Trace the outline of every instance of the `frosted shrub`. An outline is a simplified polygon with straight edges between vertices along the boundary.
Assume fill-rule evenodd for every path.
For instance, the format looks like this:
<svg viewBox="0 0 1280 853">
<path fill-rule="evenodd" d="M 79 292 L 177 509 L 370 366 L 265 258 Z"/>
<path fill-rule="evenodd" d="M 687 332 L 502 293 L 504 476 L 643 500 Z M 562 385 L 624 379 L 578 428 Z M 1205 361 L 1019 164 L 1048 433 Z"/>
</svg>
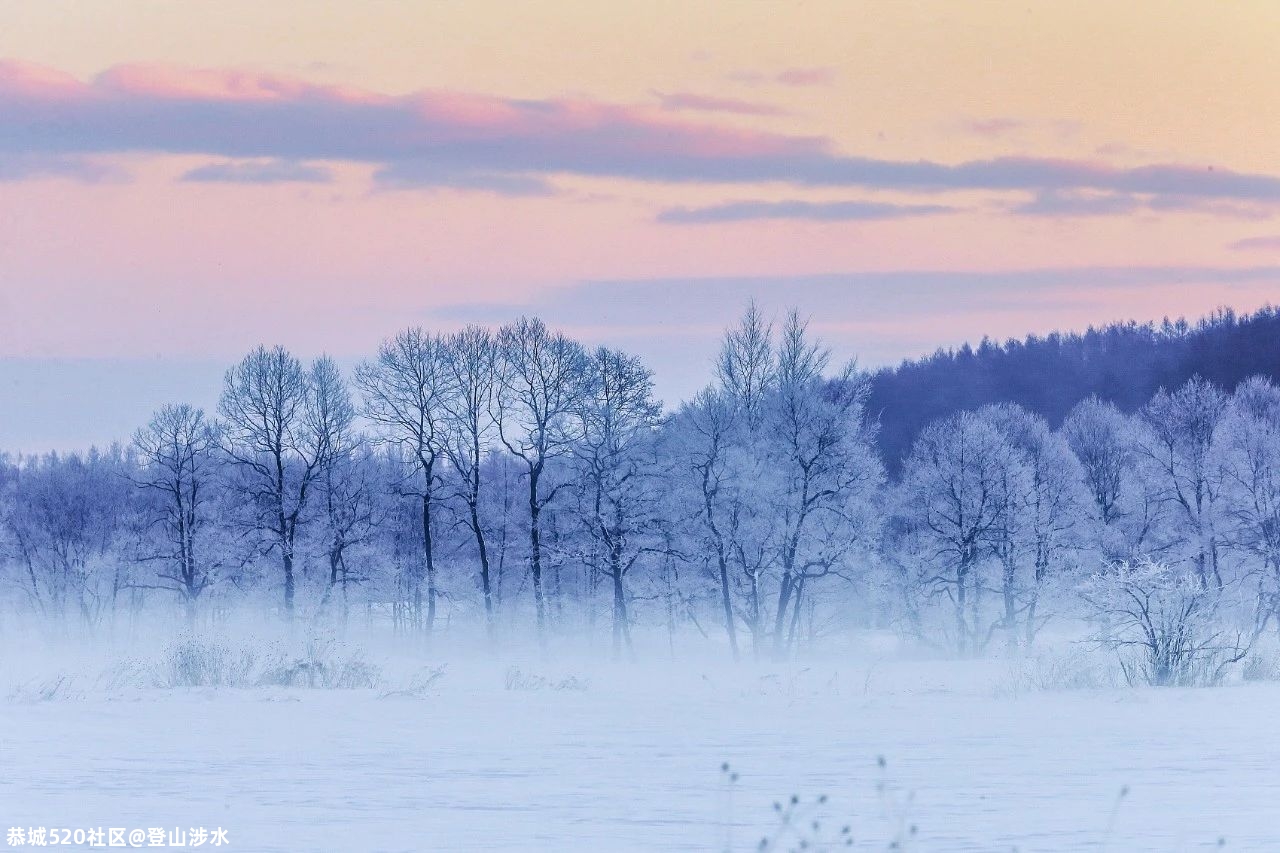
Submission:
<svg viewBox="0 0 1280 853">
<path fill-rule="evenodd" d="M 277 658 L 259 677 L 258 684 L 265 686 L 299 687 L 329 689 L 369 689 L 377 687 L 381 680 L 381 668 L 366 661 L 358 650 L 340 656 L 333 639 L 311 638 L 301 656 Z"/>
<path fill-rule="evenodd" d="M 419 699 L 425 698 L 433 693 L 436 685 L 446 674 L 447 665 L 421 667 L 411 676 L 405 686 L 399 689 L 391 690 L 381 694 L 380 698 L 401 697 Z"/>
<path fill-rule="evenodd" d="M 561 691 L 587 691 L 590 686 L 590 680 L 571 675 L 561 679 L 553 679 L 545 676 L 524 672 L 518 667 L 512 666 L 507 669 L 505 680 L 505 690 L 534 691 L 547 689 Z"/>
<path fill-rule="evenodd" d="M 257 654 L 249 647 L 234 649 L 224 643 L 194 638 L 184 638 L 169 644 L 162 653 L 155 671 L 156 686 L 167 688 L 192 687 L 244 687 L 250 685 L 257 662 Z"/>
<path fill-rule="evenodd" d="M 1014 660 L 1011 672 L 1011 686 L 1014 693 L 1026 691 L 1078 690 L 1092 690 L 1115 687 L 1118 677 L 1114 664 L 1098 659 L 1098 655 L 1082 654 L 1078 649 L 1070 653 L 1059 653 L 1042 651 Z"/>
<path fill-rule="evenodd" d="M 1244 680 L 1252 682 L 1263 681 L 1280 681 L 1280 656 L 1273 651 L 1253 649 L 1243 661 L 1241 669 L 1241 675 Z"/>
<path fill-rule="evenodd" d="M 80 699 L 84 696 L 75 686 L 75 678 L 65 674 L 46 680 L 38 679 L 14 686 L 7 695 L 7 699 L 12 702 L 29 704 L 43 702 Z"/>
<path fill-rule="evenodd" d="M 190 637 L 172 642 L 163 649 L 158 659 L 147 667 L 151 673 L 150 684 L 162 688 L 211 687 L 247 688 L 267 686 L 300 687 L 319 689 L 373 689 L 382 682 L 381 669 L 366 660 L 359 651 L 342 652 L 332 640 L 314 638 L 308 641 L 301 654 L 290 653 L 280 649 L 265 653 L 258 652 L 252 643 L 233 645 L 209 639 Z M 122 686 L 138 680 L 130 677 L 140 670 L 140 665 L 131 661 L 128 666 L 117 666 L 110 674 L 108 686 Z"/>
<path fill-rule="evenodd" d="M 1203 583 L 1194 573 L 1146 559 L 1138 562 L 1121 564 L 1091 577 L 1081 592 L 1100 628 L 1093 637 L 1100 647 L 1114 651 L 1127 681 L 1132 685 L 1171 686 L 1199 686 L 1219 683 L 1230 666 L 1244 658 L 1248 651 L 1248 643 L 1240 633 L 1228 630 L 1219 619 L 1220 590 Z"/>
</svg>

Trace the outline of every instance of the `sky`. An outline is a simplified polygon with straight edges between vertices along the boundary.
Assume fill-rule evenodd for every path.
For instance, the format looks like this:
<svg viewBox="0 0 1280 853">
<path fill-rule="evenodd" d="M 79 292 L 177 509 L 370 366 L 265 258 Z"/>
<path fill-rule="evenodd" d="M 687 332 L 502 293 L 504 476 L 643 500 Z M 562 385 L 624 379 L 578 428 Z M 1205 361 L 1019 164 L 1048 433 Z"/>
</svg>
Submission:
<svg viewBox="0 0 1280 853">
<path fill-rule="evenodd" d="M 706 383 L 718 337 L 753 298 L 773 317 L 797 306 L 838 355 L 874 367 L 961 343 L 1128 319 L 1153 319 L 1280 302 L 1280 97 L 1280 3 L 938 2 L 444 2 L 246 0 L 0 0 L 0 450 L 29 452 L 121 440 L 166 401 L 215 405 L 222 371 L 257 343 L 283 344 L 306 359 L 324 352 L 351 366 L 406 325 L 445 330 L 535 313 L 587 343 L 623 347 L 645 357 L 669 406 Z"/>
</svg>

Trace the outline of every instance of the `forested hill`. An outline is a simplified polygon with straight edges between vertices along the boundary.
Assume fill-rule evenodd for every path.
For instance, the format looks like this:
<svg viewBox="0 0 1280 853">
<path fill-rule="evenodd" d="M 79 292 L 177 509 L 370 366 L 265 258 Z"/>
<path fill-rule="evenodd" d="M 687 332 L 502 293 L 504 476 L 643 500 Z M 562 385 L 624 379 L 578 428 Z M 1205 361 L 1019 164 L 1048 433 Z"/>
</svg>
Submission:
<svg viewBox="0 0 1280 853">
<path fill-rule="evenodd" d="M 881 421 L 881 448 L 887 465 L 895 471 L 920 429 L 934 419 L 993 402 L 1015 402 L 1046 417 L 1055 428 L 1075 403 L 1094 393 L 1128 412 L 1143 406 L 1159 387 L 1174 388 L 1196 373 L 1229 390 L 1246 377 L 1260 373 L 1280 380 L 1280 308 L 1269 307 L 1243 317 L 1224 309 L 1193 324 L 1183 320 L 1141 324 L 1134 322 L 1118 323 L 1080 333 L 1056 333 L 998 344 L 985 339 L 976 349 L 968 345 L 879 371 L 874 377 L 868 410 Z"/>
</svg>

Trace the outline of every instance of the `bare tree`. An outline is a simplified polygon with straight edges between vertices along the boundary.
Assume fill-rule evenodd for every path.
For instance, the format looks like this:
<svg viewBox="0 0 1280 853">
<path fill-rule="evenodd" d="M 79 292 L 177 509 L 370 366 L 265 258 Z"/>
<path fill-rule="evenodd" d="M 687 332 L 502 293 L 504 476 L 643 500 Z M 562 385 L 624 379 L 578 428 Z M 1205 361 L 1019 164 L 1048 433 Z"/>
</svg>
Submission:
<svg viewBox="0 0 1280 853">
<path fill-rule="evenodd" d="M 453 392 L 442 402 L 446 413 L 447 439 L 442 446 L 457 475 L 459 497 L 466 506 L 465 520 L 476 545 L 488 635 L 493 640 L 495 616 L 495 601 L 488 543 L 480 511 L 483 465 L 495 427 L 492 414 L 498 374 L 498 346 L 494 337 L 487 329 L 471 326 L 448 337 L 445 343 L 445 366 Z"/>
<path fill-rule="evenodd" d="M 496 397 L 496 419 L 502 444 L 522 462 L 527 480 L 528 507 L 529 561 L 540 641 L 544 642 L 547 618 L 543 574 L 542 513 L 566 484 L 563 480 L 548 488 L 545 482 L 548 464 L 570 452 L 578 436 L 577 414 L 580 409 L 586 373 L 586 358 L 581 346 L 560 333 L 551 333 L 539 319 L 525 317 L 499 331 L 500 380 Z"/>
<path fill-rule="evenodd" d="M 209 525 L 218 459 L 218 436 L 215 426 L 206 420 L 203 410 L 183 404 L 162 407 L 147 425 L 136 432 L 133 441 L 141 460 L 141 468 L 134 479 L 135 484 L 157 498 L 150 505 L 152 525 L 158 526 L 166 546 L 157 556 L 166 563 L 159 576 L 165 587 L 178 593 L 184 604 L 188 621 L 195 621 L 198 599 L 212 580 L 213 561 L 206 552 L 206 531 Z"/>
<path fill-rule="evenodd" d="M 581 407 L 582 435 L 577 457 L 586 491 L 587 517 L 585 527 L 589 540 L 600 545 L 601 558 L 593 561 L 593 569 L 609 580 L 612 592 L 612 646 L 614 658 L 620 657 L 624 643 L 631 650 L 631 639 L 626 578 L 642 555 L 663 550 L 659 540 L 646 541 L 659 525 L 657 485 L 653 438 L 661 408 L 652 396 L 652 374 L 637 358 L 601 347 L 590 356 L 586 389 Z"/>
<path fill-rule="evenodd" d="M 726 472 L 732 471 L 732 476 L 721 479 L 719 495 L 722 502 L 723 531 L 746 600 L 739 610 L 752 638 L 753 657 L 760 658 L 767 631 L 764 585 L 767 573 L 777 558 L 779 532 L 773 527 L 768 505 L 768 484 L 777 474 L 762 450 L 767 441 L 765 434 L 766 401 L 776 388 L 777 365 L 773 344 L 773 328 L 752 302 L 736 327 L 726 330 L 716 367 L 719 389 L 731 409 L 726 447 Z"/>
<path fill-rule="evenodd" d="M 773 332 L 771 324 L 766 321 L 753 301 L 737 325 L 725 332 L 716 366 L 717 378 L 721 387 L 732 399 L 749 428 L 757 427 L 763 415 L 765 397 L 774 386 L 777 370 L 773 346 Z"/>
<path fill-rule="evenodd" d="M 382 343 L 376 361 L 359 365 L 356 376 L 365 398 L 365 411 L 369 418 L 380 426 L 387 440 L 399 446 L 415 465 L 418 477 L 416 495 L 420 501 L 423 570 L 427 584 L 427 612 L 425 626 L 428 635 L 434 630 L 439 592 L 436 573 L 433 516 L 442 479 L 439 468 L 449 443 L 445 425 L 447 400 L 453 391 L 445 345 L 442 338 L 412 327 Z M 421 618 L 421 586 L 419 577 L 413 590 L 415 620 Z"/>
<path fill-rule="evenodd" d="M 772 526 L 779 531 L 779 587 L 773 627 L 774 651 L 779 655 L 793 643 L 806 584 L 834 572 L 856 542 L 870 548 L 875 533 L 868 530 L 868 501 L 883 479 L 883 471 L 872 444 L 874 433 L 863 415 L 869 385 L 853 363 L 846 364 L 835 378 L 824 377 L 830 358 L 829 351 L 808 336 L 806 325 L 793 310 L 785 322 L 777 352 L 775 385 L 766 396 L 765 428 L 759 436 L 760 452 L 767 454 L 774 487 L 770 495 Z M 790 612 L 791 630 L 785 627 Z"/>
<path fill-rule="evenodd" d="M 367 478 L 370 462 L 365 454 L 367 445 L 364 437 L 355 427 L 356 413 L 346 381 L 332 360 L 320 359 L 313 368 L 311 378 L 313 428 L 318 436 L 323 436 L 327 446 L 320 463 L 320 475 L 317 480 L 319 503 L 323 508 L 324 556 L 328 570 L 326 587 L 320 602 L 322 607 L 328 604 L 337 588 L 342 594 L 345 617 L 348 587 L 355 577 L 347 560 L 351 549 L 371 537 L 374 518 L 372 487 Z"/>
<path fill-rule="evenodd" d="M 322 422 L 316 413 L 312 375 L 329 370 L 318 361 L 309 375 L 298 360 L 283 348 L 259 346 L 226 373 L 220 407 L 222 449 L 242 474 L 235 485 L 245 496 L 253 527 L 267 534 L 266 550 L 279 552 L 283 577 L 283 607 L 285 619 L 292 619 L 295 609 L 295 559 L 298 532 L 315 482 L 332 447 L 330 436 L 321 432 Z"/>
<path fill-rule="evenodd" d="M 706 389 L 685 404 L 666 428 L 676 436 L 673 442 L 680 466 L 692 473 L 696 495 L 694 504 L 702 541 L 715 557 L 715 576 L 727 639 L 734 661 L 740 658 L 730 572 L 731 548 L 727 516 L 730 512 L 734 473 L 730 461 L 730 448 L 735 427 L 733 407 L 728 395 L 715 389 Z"/>
</svg>

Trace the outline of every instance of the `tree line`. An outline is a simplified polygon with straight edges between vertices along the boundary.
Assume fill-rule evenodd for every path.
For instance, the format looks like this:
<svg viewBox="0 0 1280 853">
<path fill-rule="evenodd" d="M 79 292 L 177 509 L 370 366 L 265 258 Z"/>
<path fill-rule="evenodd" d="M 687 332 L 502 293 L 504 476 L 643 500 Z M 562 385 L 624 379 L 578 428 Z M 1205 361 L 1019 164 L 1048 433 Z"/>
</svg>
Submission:
<svg viewBox="0 0 1280 853">
<path fill-rule="evenodd" d="M 180 403 L 163 407 L 125 444 L 81 452 L 0 460 L 0 577 L 6 611 L 52 625 L 107 626 L 153 613 L 178 613 L 192 623 L 219 620 L 241 606 L 265 606 L 283 620 L 368 619 L 420 637 L 450 632 L 500 643 L 520 636 L 596 638 L 616 656 L 635 654 L 634 630 L 664 634 L 673 655 L 685 636 L 704 635 L 735 657 L 784 657 L 866 628 L 892 629 L 961 655 L 1030 648 L 1047 625 L 1081 615 L 1100 620 L 1108 637 L 1128 623 L 1139 635 L 1180 601 L 1256 637 L 1280 609 L 1280 391 L 1268 378 L 1251 377 L 1230 390 L 1199 376 L 1157 391 L 1131 413 L 1096 395 L 1078 400 L 1056 424 L 1016 402 L 974 404 L 926 423 L 892 474 L 886 472 L 870 401 L 875 379 L 852 363 L 838 364 L 795 311 L 775 326 L 753 307 L 725 333 L 709 387 L 668 413 L 654 397 L 652 374 L 637 357 L 604 346 L 591 350 L 531 317 L 495 330 L 473 327 L 445 335 L 411 327 L 388 340 L 349 377 L 325 356 L 306 364 L 283 348 L 257 347 L 227 372 L 216 413 Z M 1217 649 L 1221 631 L 1200 632 L 1194 642 Z"/>
<path fill-rule="evenodd" d="M 1244 316 L 1225 308 L 1193 323 L 1182 319 L 1153 323 L 1121 322 L 1090 328 L 1081 333 L 1054 333 L 999 342 L 985 338 L 975 347 L 966 345 L 875 372 L 868 407 L 882 423 L 878 441 L 889 468 L 896 473 L 922 428 L 933 420 L 989 403 L 1015 402 L 1047 419 L 1056 429 L 1076 403 L 1092 395 L 1110 401 L 1128 414 L 1141 408 L 1159 388 L 1176 388 L 1196 374 L 1228 389 L 1252 375 L 1280 376 L 1280 309 L 1266 307 Z"/>
</svg>

